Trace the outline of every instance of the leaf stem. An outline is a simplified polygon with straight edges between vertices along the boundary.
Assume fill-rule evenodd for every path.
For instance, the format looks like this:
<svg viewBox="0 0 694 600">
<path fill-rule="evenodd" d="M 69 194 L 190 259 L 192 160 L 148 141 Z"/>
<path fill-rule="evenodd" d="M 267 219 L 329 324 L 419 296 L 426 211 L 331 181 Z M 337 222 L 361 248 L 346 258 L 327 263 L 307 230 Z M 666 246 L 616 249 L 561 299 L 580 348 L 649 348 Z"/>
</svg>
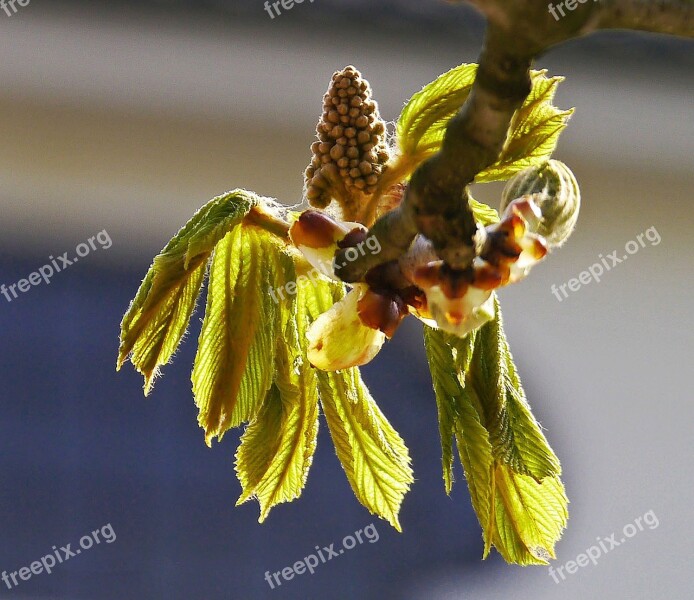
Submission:
<svg viewBox="0 0 694 600">
<path fill-rule="evenodd" d="M 244 221 L 249 224 L 255 225 L 281 238 L 289 244 L 289 232 L 290 224 L 281 219 L 277 216 L 263 209 L 260 205 L 255 205 L 244 218 Z"/>
</svg>

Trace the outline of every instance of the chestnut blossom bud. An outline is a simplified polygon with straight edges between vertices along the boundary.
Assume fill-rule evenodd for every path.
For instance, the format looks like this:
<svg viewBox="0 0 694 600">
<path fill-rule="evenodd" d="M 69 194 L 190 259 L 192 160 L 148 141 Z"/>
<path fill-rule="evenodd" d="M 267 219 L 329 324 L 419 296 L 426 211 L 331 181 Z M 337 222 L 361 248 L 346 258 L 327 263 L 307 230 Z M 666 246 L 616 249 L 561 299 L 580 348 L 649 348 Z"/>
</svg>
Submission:
<svg viewBox="0 0 694 600">
<path fill-rule="evenodd" d="M 377 105 L 372 96 L 369 84 L 352 65 L 334 73 L 329 89 L 324 97 L 323 114 L 316 128 L 318 140 L 311 147 L 313 155 L 312 160 L 305 173 L 306 197 L 312 206 L 323 209 L 334 199 L 340 204 L 344 216 L 348 218 L 357 212 L 361 197 L 372 195 L 376 189 L 384 166 L 390 157 L 386 143 L 386 127 L 379 114 Z"/>
<path fill-rule="evenodd" d="M 550 247 L 557 247 L 564 243 L 572 232 L 577 221 L 580 207 L 580 190 L 575 176 L 564 163 L 551 159 L 542 165 L 529 168 L 518 174 L 508 181 L 502 195 L 500 213 L 504 213 L 511 202 L 525 196 L 530 196 L 542 214 L 539 223 L 529 223 L 531 231 L 544 237 Z"/>
</svg>

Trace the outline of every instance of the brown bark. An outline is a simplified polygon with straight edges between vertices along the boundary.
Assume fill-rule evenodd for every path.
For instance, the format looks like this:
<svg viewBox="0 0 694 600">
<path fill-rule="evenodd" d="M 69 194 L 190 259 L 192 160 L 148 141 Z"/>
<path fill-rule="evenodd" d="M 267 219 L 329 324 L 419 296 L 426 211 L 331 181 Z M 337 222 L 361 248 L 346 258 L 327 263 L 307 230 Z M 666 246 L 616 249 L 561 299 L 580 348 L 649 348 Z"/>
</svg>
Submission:
<svg viewBox="0 0 694 600">
<path fill-rule="evenodd" d="M 431 240 L 439 256 L 451 267 L 461 269 L 468 267 L 476 254 L 475 237 L 477 227 L 468 204 L 467 187 L 479 172 L 495 162 L 500 154 L 514 115 L 530 91 L 529 70 L 534 59 L 553 45 L 602 29 L 618 28 L 694 37 L 694 0 L 602 0 L 580 3 L 576 0 L 557 0 L 554 5 L 563 7 L 550 12 L 547 2 L 542 0 L 466 0 L 486 15 L 488 23 L 484 46 L 479 59 L 479 69 L 470 94 L 458 113 L 449 123 L 443 145 L 438 153 L 420 165 L 412 176 L 400 206 L 377 220 L 369 232 L 380 241 L 382 250 L 378 255 L 367 254 L 352 262 L 346 261 L 341 250 L 336 257 L 337 262 L 346 266 L 338 272 L 345 282 L 360 281 L 370 268 L 399 257 L 405 252 L 417 234 L 422 234 Z"/>
</svg>

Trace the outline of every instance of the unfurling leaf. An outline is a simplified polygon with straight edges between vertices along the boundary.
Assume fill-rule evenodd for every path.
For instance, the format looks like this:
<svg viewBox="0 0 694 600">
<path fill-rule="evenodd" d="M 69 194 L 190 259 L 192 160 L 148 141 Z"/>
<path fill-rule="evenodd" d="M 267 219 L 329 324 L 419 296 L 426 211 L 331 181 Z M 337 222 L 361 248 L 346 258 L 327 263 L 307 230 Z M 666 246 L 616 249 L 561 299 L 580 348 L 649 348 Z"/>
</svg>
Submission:
<svg viewBox="0 0 694 600">
<path fill-rule="evenodd" d="M 559 463 L 530 411 L 502 329 L 500 310 L 497 303 L 496 319 L 461 340 L 435 329 L 425 328 L 425 343 L 436 395 L 442 444 L 446 490 L 450 491 L 452 458 L 451 437 L 455 438 L 474 508 L 482 527 L 486 557 L 493 544 L 507 562 L 524 565 L 545 563 L 554 556 L 554 548 L 567 522 L 567 500 L 559 477 L 560 469 Z M 486 391 L 481 397 L 478 392 L 481 386 Z"/>
<path fill-rule="evenodd" d="M 259 200 L 256 196 L 243 190 L 235 190 L 213 199 L 197 212 L 194 216 L 166 246 L 155 259 L 122 321 L 118 362 L 118 370 L 129 357 L 135 367 L 145 378 L 145 394 L 149 393 L 160 367 L 168 363 L 178 346 L 187 328 L 201 288 L 207 262 L 216 244 L 255 207 Z"/>
<path fill-rule="evenodd" d="M 512 471 L 509 467 L 495 463 L 493 474 L 494 503 L 493 528 L 493 544 L 507 562 L 522 565 L 547 564 L 549 560 L 555 558 L 554 545 L 560 539 L 568 519 L 567 500 L 562 482 L 558 476 L 547 477 L 540 482 Z"/>
<path fill-rule="evenodd" d="M 397 530 L 401 531 L 398 515 L 401 504 L 413 480 L 408 451 L 402 440 L 381 412 L 362 381 L 357 367 L 339 372 L 322 372 L 318 374 L 322 406 L 338 456 L 354 493 L 359 501 L 371 512 L 386 520 Z"/>
<path fill-rule="evenodd" d="M 390 522 L 392 526 L 401 531 L 398 515 L 401 504 L 413 480 L 408 450 L 400 437 L 379 409 L 362 380 L 358 367 L 335 372 L 317 371 L 321 403 L 336 451 L 353 491 L 358 500 L 371 512 Z M 313 298 L 307 303 L 314 319 L 342 297 L 343 293 L 339 286 L 326 282 L 320 282 L 313 288 Z"/>
<path fill-rule="evenodd" d="M 399 156 L 389 167 L 391 178 L 405 179 L 422 162 L 440 150 L 449 120 L 457 113 L 468 97 L 477 72 L 477 64 L 463 64 L 442 75 L 412 96 L 399 117 L 396 128 L 398 141 Z M 526 168 L 541 163 L 550 157 L 557 144 L 559 135 L 566 125 L 574 109 L 563 111 L 558 109 L 552 103 L 558 84 L 564 79 L 560 77 L 547 78 L 544 71 L 531 71 L 531 92 L 515 116 L 502 152 L 498 160 L 475 177 L 475 182 L 480 183 L 507 179 Z"/>
<path fill-rule="evenodd" d="M 477 335 L 473 357 L 465 378 L 465 387 L 477 397 L 481 406 L 484 423 L 489 432 L 495 458 L 506 464 L 518 473 L 530 476 L 537 480 L 560 474 L 561 470 L 558 458 L 551 449 L 539 425 L 530 412 L 520 380 L 516 371 L 504 332 L 498 298 L 495 302 L 496 318 L 480 328 Z"/>
<path fill-rule="evenodd" d="M 318 389 L 315 371 L 305 359 L 308 318 L 305 301 L 308 283 L 299 284 L 297 298 L 283 314 L 283 324 L 284 336 L 278 339 L 275 381 L 268 392 L 261 409 L 244 433 L 236 455 L 236 469 L 243 491 L 237 505 L 255 496 L 261 505 L 260 522 L 264 521 L 272 507 L 282 502 L 288 502 L 298 498 L 303 490 L 316 446 L 318 427 Z"/>
<path fill-rule="evenodd" d="M 403 109 L 397 123 L 396 129 L 399 149 L 402 154 L 411 157 L 417 156 L 420 161 L 437 150 L 441 146 L 448 122 L 457 112 L 467 98 L 475 78 L 477 70 L 477 64 L 463 64 L 442 75 L 412 96 Z"/>
<path fill-rule="evenodd" d="M 239 504 L 253 497 L 261 503 L 260 521 L 264 521 L 273 506 L 296 499 L 302 492 L 314 454 L 317 439 L 319 395 L 338 454 L 351 486 L 360 502 L 399 529 L 398 510 L 413 478 L 408 452 L 401 438 L 381 413 L 355 368 L 333 373 L 320 372 L 308 362 L 308 327 L 344 295 L 344 284 L 305 275 L 308 265 L 289 244 L 289 225 L 275 202 L 239 190 L 217 198 L 202 208 L 158 256 L 123 321 L 120 364 L 130 355 L 149 386 L 158 366 L 168 361 L 185 331 L 204 277 L 206 265 L 210 263 L 206 310 L 192 376 L 193 390 L 207 444 L 233 427 L 249 422 L 236 455 L 236 469 L 242 488 Z"/>
<path fill-rule="evenodd" d="M 453 442 L 459 429 L 461 417 L 459 412 L 462 401 L 463 390 L 459 381 L 455 376 L 456 371 L 465 373 L 473 352 L 477 329 L 462 339 L 425 325 L 424 330 L 424 343 L 431 371 L 437 406 L 442 453 L 443 476 L 446 492 L 450 494 L 453 483 Z M 483 442 L 489 445 L 487 432 L 484 430 Z M 454 356 L 454 344 L 457 349 Z M 480 461 L 474 461 L 475 465 Z"/>
<path fill-rule="evenodd" d="M 210 270 L 207 305 L 192 376 L 194 396 L 199 410 L 199 422 L 205 431 L 208 445 L 215 436 L 221 438 L 226 431 L 254 418 L 272 382 L 276 352 L 277 340 L 281 336 L 280 299 L 269 291 L 283 286 L 295 276 L 292 260 L 277 237 L 256 225 L 244 223 L 232 230 L 216 247 Z"/>
<path fill-rule="evenodd" d="M 476 221 L 485 227 L 494 224 L 499 223 L 500 219 L 499 213 L 493 208 L 470 197 L 468 201 Z"/>
<path fill-rule="evenodd" d="M 506 180 L 527 168 L 541 164 L 550 158 L 557 145 L 559 136 L 565 127 L 574 110 L 560 110 L 552 104 L 558 85 L 563 81 L 563 77 L 546 77 L 546 70 L 541 71 L 531 71 L 532 90 L 522 106 L 516 113 L 500 157 L 494 164 L 479 173 L 474 180 L 478 183 Z"/>
</svg>

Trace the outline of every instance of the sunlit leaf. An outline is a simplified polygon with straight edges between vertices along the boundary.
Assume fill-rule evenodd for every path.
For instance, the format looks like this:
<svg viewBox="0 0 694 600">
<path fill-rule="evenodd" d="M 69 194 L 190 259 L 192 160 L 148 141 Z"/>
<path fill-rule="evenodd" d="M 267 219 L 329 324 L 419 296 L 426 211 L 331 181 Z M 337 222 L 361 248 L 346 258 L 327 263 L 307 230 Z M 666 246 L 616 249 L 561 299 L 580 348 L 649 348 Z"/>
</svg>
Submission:
<svg viewBox="0 0 694 600">
<path fill-rule="evenodd" d="M 567 124 L 573 110 L 560 110 L 552 104 L 558 85 L 563 81 L 564 77 L 555 77 L 547 78 L 544 71 L 531 71 L 532 90 L 522 106 L 516 113 L 501 155 L 495 163 L 475 176 L 476 183 L 506 180 L 521 171 L 534 165 L 538 165 L 550 158 L 557 145 L 559 136 Z"/>
<path fill-rule="evenodd" d="M 473 358 L 464 383 L 471 387 L 481 403 L 485 427 L 489 430 L 495 458 L 506 464 L 518 473 L 530 476 L 538 480 L 548 476 L 558 475 L 561 471 L 559 461 L 549 445 L 537 422 L 530 412 L 520 380 L 516 371 L 504 332 L 498 298 L 495 302 L 496 318 L 481 327 L 478 331 Z"/>
<path fill-rule="evenodd" d="M 564 489 L 559 477 L 548 477 L 539 482 L 527 476 L 516 473 L 507 466 L 497 463 L 494 472 L 494 545 L 507 562 L 522 565 L 547 564 L 549 560 L 555 558 L 554 545 L 560 539 L 568 519 L 567 500 Z"/>
<path fill-rule="evenodd" d="M 398 146 L 403 155 L 425 157 L 438 149 L 442 143 L 448 121 L 455 115 L 468 96 L 477 72 L 477 64 L 463 64 L 445 73 L 413 95 L 402 110 L 396 127 Z"/>
<path fill-rule="evenodd" d="M 452 459 L 451 436 L 455 439 L 475 511 L 482 526 L 486 558 L 493 544 L 508 562 L 524 565 L 545 563 L 554 556 L 554 546 L 560 537 L 567 521 L 567 501 L 559 476 L 559 464 L 530 412 L 501 327 L 499 310 L 497 305 L 497 319 L 462 339 L 425 327 L 425 343 L 439 410 L 439 423 L 443 449 L 444 479 L 448 491 L 450 487 Z M 498 385 L 492 383 L 492 392 L 480 398 L 474 380 L 482 376 L 490 380 L 489 373 L 501 373 Z M 480 363 L 482 348 L 485 354 L 493 351 L 484 337 L 489 335 L 494 330 L 500 355 L 498 359 L 486 358 L 484 362 L 502 365 L 498 367 Z M 512 467 L 509 455 L 520 457 L 522 471 L 545 471 L 549 465 L 554 474 L 545 476 L 540 480 L 532 476 L 519 473 Z M 492 433 L 500 422 L 505 423 L 510 451 L 499 440 L 500 432 Z M 495 404 L 490 397 L 495 391 L 498 397 Z"/>
<path fill-rule="evenodd" d="M 401 531 L 398 515 L 403 500 L 413 480 L 408 451 L 400 437 L 388 422 L 375 403 L 357 372 L 352 374 L 319 372 L 321 403 L 337 453 L 353 491 L 360 502 L 371 512 L 390 522 L 392 526 Z M 356 402 L 350 398 L 356 395 Z"/>
<path fill-rule="evenodd" d="M 415 94 L 406 104 L 398 120 L 396 128 L 399 153 L 397 158 L 388 166 L 389 180 L 404 180 L 422 162 L 440 150 L 449 121 L 459 110 L 469 96 L 477 70 L 477 64 L 463 64 L 442 75 Z M 502 152 L 498 160 L 475 177 L 477 183 L 509 179 L 513 175 L 530 166 L 541 163 L 551 156 L 557 144 L 559 135 L 566 125 L 573 110 L 560 111 L 552 103 L 558 84 L 564 79 L 560 77 L 547 78 L 546 71 L 531 71 L 532 90 L 515 116 Z"/>
<path fill-rule="evenodd" d="M 485 226 L 497 223 L 500 221 L 499 213 L 493 208 L 470 197 L 469 200 L 469 204 L 474 216 L 475 220 Z"/>
<path fill-rule="evenodd" d="M 236 457 L 236 468 L 243 490 L 237 505 L 253 497 L 257 498 L 261 507 L 260 522 L 264 521 L 273 506 L 298 498 L 303 490 L 316 446 L 318 427 L 318 391 L 316 373 L 305 359 L 308 318 L 305 302 L 305 297 L 311 283 L 303 282 L 299 285 L 296 301 L 290 303 L 282 320 L 284 335 L 278 340 L 275 381 L 268 392 L 261 409 L 243 435 Z"/>
<path fill-rule="evenodd" d="M 456 343 L 468 350 L 457 353 L 464 366 L 469 363 L 472 356 L 476 331 L 472 332 L 462 339 L 425 325 L 424 330 L 424 343 L 431 372 L 437 406 L 442 453 L 443 476 L 446 493 L 450 494 L 453 482 L 453 463 L 454 459 L 453 448 L 454 439 L 460 423 L 459 407 L 463 389 L 455 374 L 458 369 L 463 373 L 467 370 L 467 366 L 457 369 L 452 343 Z M 485 429 L 483 435 L 483 441 L 488 446 L 488 435 Z"/>
<path fill-rule="evenodd" d="M 489 525 L 492 496 L 491 469 L 494 461 L 488 432 L 482 424 L 474 400 L 463 386 L 464 377 L 472 357 L 476 332 L 471 333 L 466 338 L 461 339 L 429 327 L 425 327 L 425 344 L 439 411 L 439 424 L 443 451 L 444 479 L 447 493 L 450 493 L 453 458 L 453 440 L 455 439 L 470 493 L 473 506 L 482 524 L 486 540 Z"/>
<path fill-rule="evenodd" d="M 209 287 L 205 317 L 199 341 L 192 377 L 195 400 L 200 411 L 198 419 L 205 432 L 208 445 L 215 436 L 220 438 L 229 429 L 254 418 L 272 382 L 277 340 L 281 334 L 280 303 L 279 294 L 271 295 L 270 291 L 283 286 L 293 278 L 293 262 L 275 235 L 253 224 L 243 224 L 228 233 L 215 249 L 210 269 Z"/>
<path fill-rule="evenodd" d="M 321 403 L 336 451 L 355 496 L 369 511 L 389 521 L 397 530 L 401 530 L 398 515 L 403 499 L 413 481 L 408 450 L 400 437 L 379 409 L 362 380 L 358 367 L 335 372 L 317 371 Z M 343 291 L 332 283 L 320 282 L 314 287 L 313 299 L 307 303 L 314 319 L 342 297 Z"/>
<path fill-rule="evenodd" d="M 135 367 L 145 378 L 145 393 L 149 392 L 160 367 L 168 363 L 179 344 L 187 328 L 199 294 L 205 273 L 205 267 L 216 244 L 249 213 L 259 200 L 257 196 L 243 190 L 235 190 L 213 199 L 197 212 L 194 216 L 166 246 L 155 259 L 122 321 L 118 370 L 129 357 Z"/>
</svg>

